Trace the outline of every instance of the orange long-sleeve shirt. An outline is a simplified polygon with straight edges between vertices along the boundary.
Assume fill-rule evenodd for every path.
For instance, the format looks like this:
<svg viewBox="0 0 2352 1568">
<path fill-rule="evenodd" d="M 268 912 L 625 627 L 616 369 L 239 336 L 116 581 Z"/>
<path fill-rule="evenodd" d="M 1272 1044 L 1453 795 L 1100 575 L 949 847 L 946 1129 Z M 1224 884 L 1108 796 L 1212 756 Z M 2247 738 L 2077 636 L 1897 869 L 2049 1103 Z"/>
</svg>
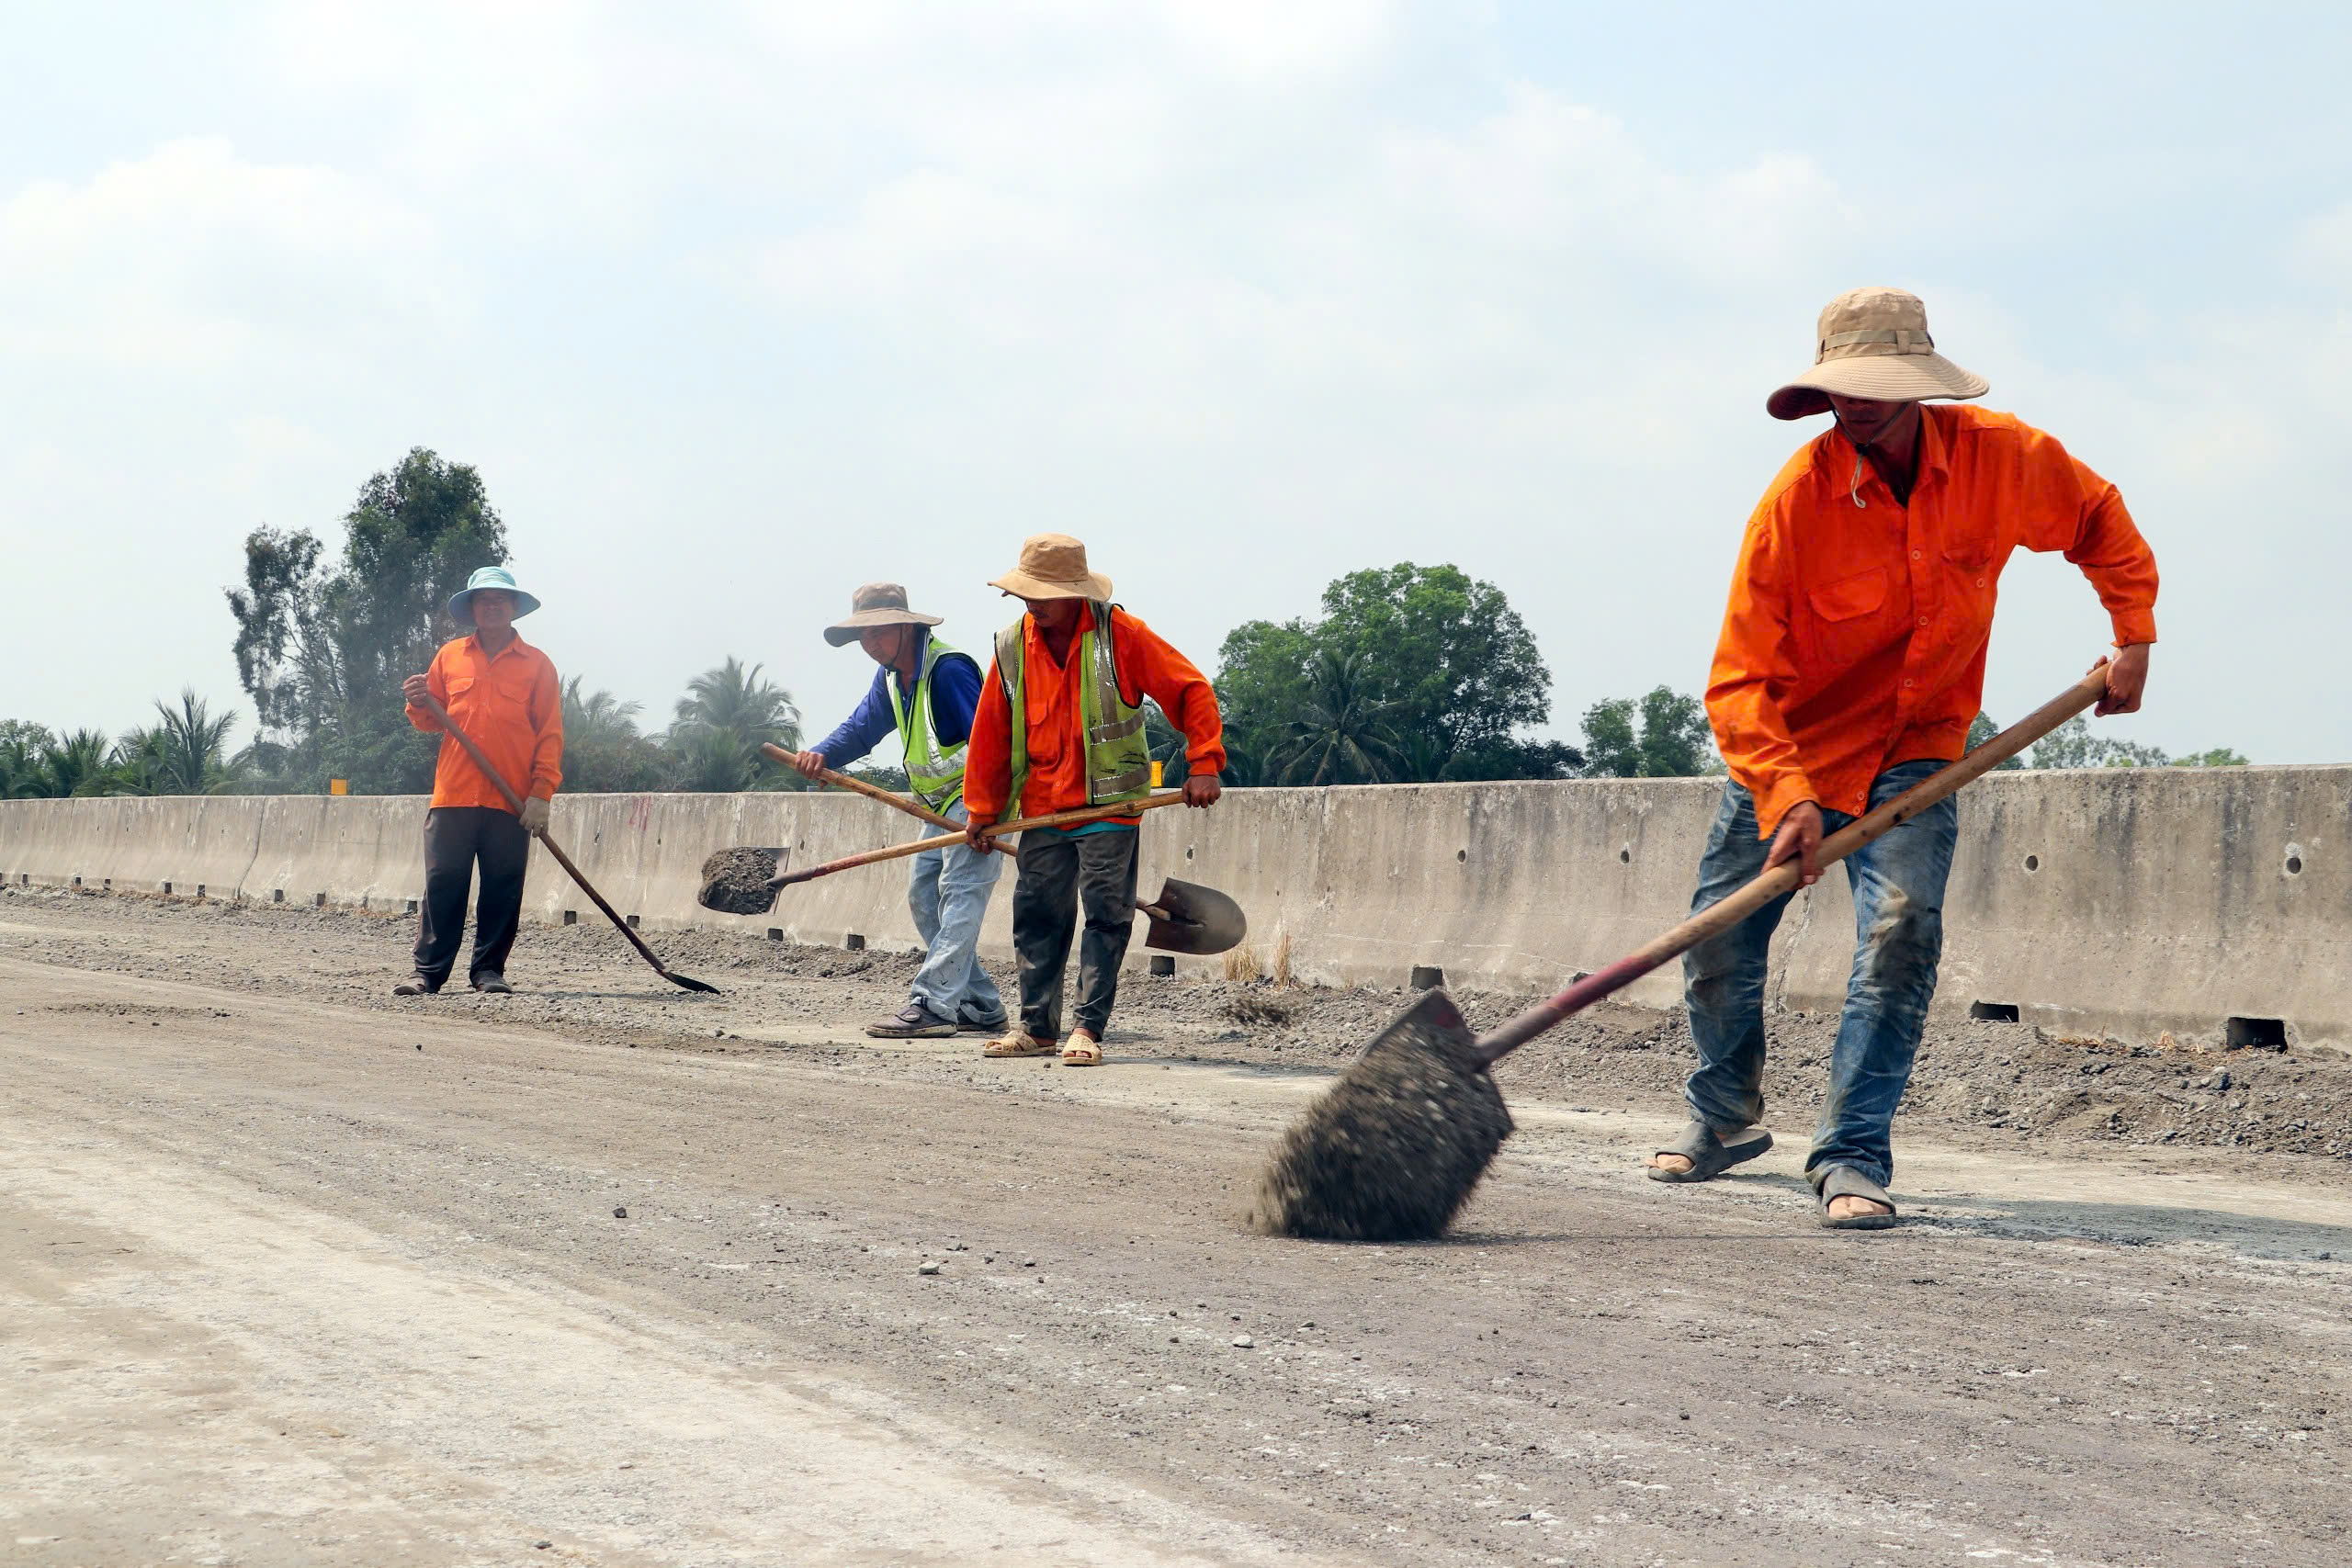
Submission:
<svg viewBox="0 0 2352 1568">
<path fill-rule="evenodd" d="M 505 780 L 526 797 L 550 799 L 560 784 L 562 742 L 560 689 L 557 672 L 549 658 L 517 637 L 492 657 L 471 634 L 443 644 L 426 672 L 427 688 L 458 727 L 480 745 Z M 432 807 L 487 807 L 513 810 L 495 784 L 486 778 L 455 739 L 445 735 L 438 751 Z M 427 711 L 409 704 L 405 712 L 413 728 L 430 733 L 441 728 Z"/>
<path fill-rule="evenodd" d="M 1022 795 L 1020 814 L 1030 817 L 1089 805 L 1080 698 L 1073 669 L 1080 638 L 1075 633 L 1069 641 L 1069 665 L 1053 658 L 1031 616 L 1024 615 L 1023 691 L 1029 769 Z M 1146 696 L 1155 700 L 1187 740 L 1187 759 L 1193 773 L 1220 773 L 1226 763 L 1220 712 L 1212 684 L 1188 659 L 1123 608 L 1112 607 L 1115 668 L 1123 700 L 1138 706 Z M 1010 713 L 1000 673 L 992 659 L 975 713 L 966 760 L 965 791 L 967 811 L 975 821 L 993 821 L 1002 814 L 1010 788 Z"/>
<path fill-rule="evenodd" d="M 1925 404 L 1917 481 L 1905 507 L 1864 459 L 1834 426 L 1798 452 L 1773 482 L 1747 523 L 1707 692 L 1707 711 L 1730 774 L 1754 794 L 1760 833 L 1769 838 L 1788 809 L 1806 800 L 1849 815 L 1864 811 L 1871 779 L 1896 761 L 1957 759 L 1980 703 L 1999 574 L 2014 548 L 2061 552 L 2088 577 L 2109 613 L 2118 645 L 2154 641 L 2155 560 L 2114 488 L 2048 435 L 2007 414 L 1959 404 Z"/>
</svg>

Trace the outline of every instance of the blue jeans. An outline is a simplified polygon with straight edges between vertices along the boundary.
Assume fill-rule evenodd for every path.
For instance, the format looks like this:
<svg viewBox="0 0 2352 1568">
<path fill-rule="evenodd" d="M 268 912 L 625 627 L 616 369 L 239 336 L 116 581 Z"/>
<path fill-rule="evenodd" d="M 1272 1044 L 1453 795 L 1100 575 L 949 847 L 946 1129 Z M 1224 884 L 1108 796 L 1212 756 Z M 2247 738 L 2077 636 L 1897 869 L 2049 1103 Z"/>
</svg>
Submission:
<svg viewBox="0 0 2352 1568">
<path fill-rule="evenodd" d="M 912 998 L 939 1017 L 989 1023 L 1005 1018 L 1005 1010 L 997 987 L 978 960 L 977 947 L 989 898 L 1000 874 L 998 852 L 978 853 L 959 842 L 953 847 L 912 856 L 908 906 L 928 953 L 910 987 Z M 960 824 L 967 817 L 960 800 L 944 813 Z M 944 836 L 946 829 L 926 826 L 922 837 Z"/>
<path fill-rule="evenodd" d="M 1828 1093 L 1805 1168 L 1816 1190 L 1833 1167 L 1849 1166 L 1883 1186 L 1892 1179 L 1891 1123 L 1909 1077 L 1937 979 L 1941 941 L 1941 905 L 1957 836 L 1956 804 L 1949 797 L 1867 845 L 1845 862 L 1858 919 L 1855 961 L 1831 1060 Z M 1685 998 L 1700 1063 L 1684 1091 L 1693 1116 L 1722 1134 L 1756 1122 L 1764 1115 L 1761 1085 L 1766 1049 L 1763 1005 L 1769 942 L 1792 895 L 1775 900 L 1739 925 L 1693 948 L 1684 957 Z M 1692 912 L 1713 905 L 1762 872 L 1770 843 L 1759 840 L 1752 795 L 1736 783 L 1728 784 L 1704 853 Z M 1868 804 L 1873 808 L 1942 768 L 1940 761 L 1899 763 L 1872 780 Z M 1826 830 L 1835 831 L 1854 818 L 1824 809 Z"/>
</svg>

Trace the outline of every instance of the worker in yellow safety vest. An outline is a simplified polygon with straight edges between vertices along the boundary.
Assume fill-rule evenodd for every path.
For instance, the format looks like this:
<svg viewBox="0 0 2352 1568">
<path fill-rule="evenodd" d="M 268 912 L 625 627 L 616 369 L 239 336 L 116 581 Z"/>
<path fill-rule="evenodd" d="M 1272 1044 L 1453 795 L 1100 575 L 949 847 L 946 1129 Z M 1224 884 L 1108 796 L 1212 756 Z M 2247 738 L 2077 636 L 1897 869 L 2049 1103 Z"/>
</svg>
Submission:
<svg viewBox="0 0 2352 1568">
<path fill-rule="evenodd" d="M 930 632 L 943 617 L 910 611 L 903 586 L 879 581 L 855 590 L 851 615 L 825 629 L 825 639 L 837 648 L 855 639 L 879 667 L 867 694 L 845 721 L 815 748 L 795 754 L 797 769 L 811 778 L 860 759 L 894 730 L 900 742 L 910 789 L 924 805 L 959 823 L 967 820 L 963 797 L 965 754 L 982 682 L 979 665 Z M 943 836 L 943 849 L 913 856 L 908 899 L 914 924 L 926 947 L 925 961 L 911 982 L 910 1000 L 897 1014 L 867 1024 L 867 1034 L 883 1038 L 945 1037 L 963 1032 L 994 1034 L 1008 1023 L 1003 1002 L 977 954 L 979 931 L 999 872 L 998 855 L 930 827 L 924 836 Z"/>
</svg>

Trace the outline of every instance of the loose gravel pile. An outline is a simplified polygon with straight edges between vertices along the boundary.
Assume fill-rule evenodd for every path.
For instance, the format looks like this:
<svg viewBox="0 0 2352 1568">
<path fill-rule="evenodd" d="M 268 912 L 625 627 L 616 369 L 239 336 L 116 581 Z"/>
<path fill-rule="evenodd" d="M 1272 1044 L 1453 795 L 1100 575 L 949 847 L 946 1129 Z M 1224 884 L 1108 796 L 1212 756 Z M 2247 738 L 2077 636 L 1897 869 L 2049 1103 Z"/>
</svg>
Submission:
<svg viewBox="0 0 2352 1568">
<path fill-rule="evenodd" d="M 296 983 L 355 1006 L 478 1009 L 503 1022 L 548 1027 L 591 1040 L 711 1044 L 766 1022 L 857 1024 L 897 1010 L 920 963 L 917 954 L 765 942 L 763 923 L 645 933 L 667 964 L 739 992 L 729 998 L 689 998 L 649 981 L 616 934 L 600 924 L 526 928 L 508 974 L 522 994 L 489 999 L 450 990 L 428 1003 L 390 998 L 388 987 L 407 973 L 414 920 L 341 908 L 156 899 L 117 892 L 6 889 L 0 908 L 33 930 L 0 934 L 0 946 L 26 945 L 48 960 L 257 990 Z M 2064 1036 L 2034 1027 L 1961 1019 L 1928 1029 L 1900 1122 L 1970 1131 L 1984 1145 L 2162 1144 L 2352 1161 L 2352 1057 L 2331 1050 L 2197 1049 L 2171 1041 Z M 1332 1072 L 1344 1068 L 1417 994 L 1405 990 L 1289 985 L 1125 975 L 1107 1044 L 1112 1055 Z M 1604 1004 L 1506 1057 L 1494 1075 L 1508 1100 L 1655 1113 L 1662 1128 L 1680 1122 L 1679 1089 L 1694 1053 L 1682 1013 Z M 1818 1114 L 1837 1021 L 1834 1015 L 1783 1010 L 1768 1015 L 1767 1116 L 1784 1140 L 1803 1136 Z M 1454 992 L 1473 1028 L 1488 1028 L 1538 998 L 1534 993 Z M 114 936 L 106 942 L 39 931 L 46 911 L 76 921 L 99 914 Z M 207 931 L 235 944 L 232 964 L 198 955 Z M 1009 1002 L 1018 992 L 1011 964 L 989 965 Z M 774 1000 L 775 982 L 793 982 L 789 1007 Z"/>
</svg>

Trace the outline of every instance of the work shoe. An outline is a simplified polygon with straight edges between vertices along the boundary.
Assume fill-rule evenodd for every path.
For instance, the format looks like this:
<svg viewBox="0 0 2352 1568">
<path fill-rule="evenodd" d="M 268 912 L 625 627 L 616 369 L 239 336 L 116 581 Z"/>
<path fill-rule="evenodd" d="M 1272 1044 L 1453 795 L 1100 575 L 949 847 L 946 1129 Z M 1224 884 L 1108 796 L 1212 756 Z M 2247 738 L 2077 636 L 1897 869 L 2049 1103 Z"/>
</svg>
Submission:
<svg viewBox="0 0 2352 1568">
<path fill-rule="evenodd" d="M 393 987 L 391 995 L 401 997 L 430 996 L 437 993 L 441 984 L 421 975 L 415 975 Z"/>
<path fill-rule="evenodd" d="M 512 987 L 499 972 L 485 972 L 470 977 L 473 990 L 486 994 L 505 995 L 512 994 Z"/>
<path fill-rule="evenodd" d="M 1007 1013 L 1000 1012 L 989 1018 L 983 1019 L 959 1012 L 956 1021 L 957 1032 L 983 1033 L 993 1034 L 1006 1028 L 1009 1019 Z"/>
<path fill-rule="evenodd" d="M 865 1027 L 865 1032 L 870 1037 L 900 1039 L 952 1037 L 956 1032 L 956 1022 L 933 1012 L 920 1001 L 910 1000 L 900 1011 L 892 1017 L 876 1021 Z"/>
</svg>

